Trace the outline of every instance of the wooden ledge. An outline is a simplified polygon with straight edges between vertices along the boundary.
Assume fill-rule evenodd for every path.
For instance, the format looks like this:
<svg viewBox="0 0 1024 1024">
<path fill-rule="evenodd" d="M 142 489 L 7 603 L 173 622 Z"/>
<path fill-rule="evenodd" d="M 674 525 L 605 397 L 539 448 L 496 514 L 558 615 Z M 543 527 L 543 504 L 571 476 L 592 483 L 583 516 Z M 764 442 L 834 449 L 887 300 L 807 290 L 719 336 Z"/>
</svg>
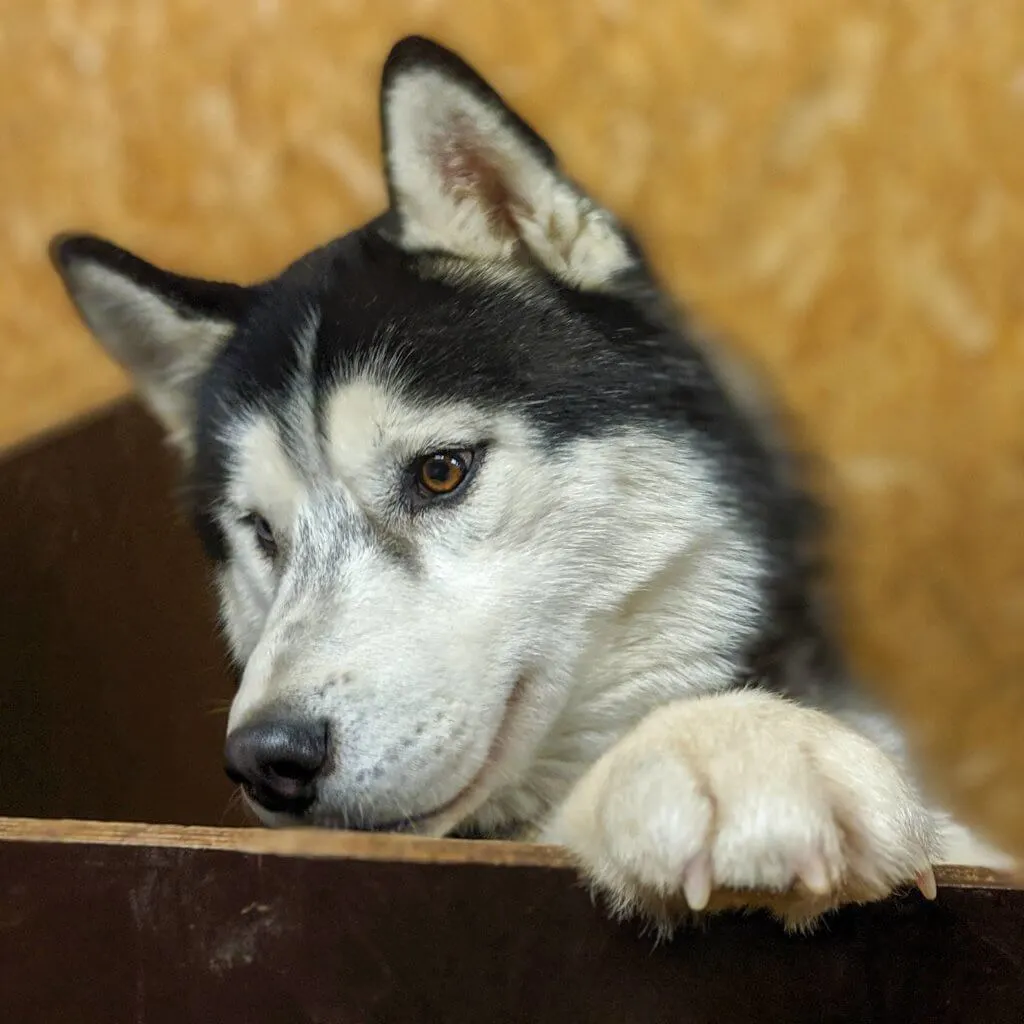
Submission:
<svg viewBox="0 0 1024 1024">
<path fill-rule="evenodd" d="M 559 847 L 506 841 L 460 840 L 316 829 L 227 828 L 91 821 L 0 817 L 0 842 L 56 843 L 220 851 L 268 856 L 402 862 L 406 863 L 467 864 L 573 870 L 571 858 Z M 1017 889 L 1014 879 L 987 869 L 947 864 L 934 870 L 939 887 Z"/>
<path fill-rule="evenodd" d="M 417 863 L 471 864 L 569 869 L 572 861 L 558 847 L 501 841 L 438 839 L 402 835 L 319 829 L 296 829 L 232 828 L 0 817 L 0 842 L 72 843 L 223 851 L 262 855 Z"/>
</svg>

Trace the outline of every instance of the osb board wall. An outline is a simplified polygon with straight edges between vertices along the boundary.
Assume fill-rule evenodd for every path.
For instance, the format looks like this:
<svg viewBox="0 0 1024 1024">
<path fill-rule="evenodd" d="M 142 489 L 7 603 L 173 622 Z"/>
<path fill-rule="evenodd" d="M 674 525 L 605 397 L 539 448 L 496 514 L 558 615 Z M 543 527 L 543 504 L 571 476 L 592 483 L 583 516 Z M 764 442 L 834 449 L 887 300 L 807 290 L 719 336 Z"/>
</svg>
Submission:
<svg viewBox="0 0 1024 1024">
<path fill-rule="evenodd" d="M 6 0 L 0 30 L 0 208 L 5 266 L 0 278 L 0 444 L 28 434 L 122 391 L 125 383 L 74 322 L 42 255 L 50 232 L 72 226 L 99 230 L 179 270 L 245 279 L 260 275 L 379 209 L 383 196 L 377 161 L 376 87 L 381 61 L 393 40 L 410 31 L 428 32 L 463 51 L 557 145 L 571 171 L 638 227 L 671 287 L 769 369 L 794 410 L 813 449 L 829 458 L 838 510 L 838 553 L 853 648 L 865 670 L 919 726 L 921 741 L 963 805 L 1024 849 L 1024 419 L 1024 10 L 1018 0 L 787 0 L 577 0 L 511 2 L 267 0 L 238 5 L 192 0 Z"/>
</svg>

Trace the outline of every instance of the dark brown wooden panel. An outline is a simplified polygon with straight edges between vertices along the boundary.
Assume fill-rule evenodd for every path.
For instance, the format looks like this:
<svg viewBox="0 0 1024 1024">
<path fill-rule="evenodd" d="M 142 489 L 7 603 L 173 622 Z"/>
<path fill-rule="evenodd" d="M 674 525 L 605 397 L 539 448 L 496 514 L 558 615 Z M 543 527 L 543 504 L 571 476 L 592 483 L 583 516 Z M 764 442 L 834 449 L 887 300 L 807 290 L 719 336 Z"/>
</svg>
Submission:
<svg viewBox="0 0 1024 1024">
<path fill-rule="evenodd" d="M 9 455 L 0 462 L 0 795 L 0 814 L 205 823 L 221 822 L 231 791 L 220 767 L 224 716 L 210 713 L 213 703 L 229 699 L 232 691 L 201 554 L 172 497 L 178 485 L 176 469 L 153 424 L 134 403 L 124 403 Z"/>
<path fill-rule="evenodd" d="M 775 923 L 758 917 L 722 917 L 655 950 L 631 925 L 616 925 L 599 914 L 556 854 L 526 847 L 495 864 L 485 860 L 488 848 L 501 859 L 509 846 L 379 837 L 323 836 L 317 857 L 256 853 L 261 844 L 296 841 L 263 833 L 172 833 L 126 827 L 119 832 L 88 827 L 99 842 L 74 842 L 70 835 L 32 841 L 0 839 L 0 986 L 5 1021 L 20 1024 L 136 1022 L 140 1024 L 312 1024 L 546 1022 L 729 1024 L 752 1022 L 872 1024 L 997 1024 L 1024 1021 L 1024 892 L 975 878 L 969 886 L 942 885 L 935 904 L 915 895 L 841 912 L 810 938 L 786 937 Z"/>
</svg>

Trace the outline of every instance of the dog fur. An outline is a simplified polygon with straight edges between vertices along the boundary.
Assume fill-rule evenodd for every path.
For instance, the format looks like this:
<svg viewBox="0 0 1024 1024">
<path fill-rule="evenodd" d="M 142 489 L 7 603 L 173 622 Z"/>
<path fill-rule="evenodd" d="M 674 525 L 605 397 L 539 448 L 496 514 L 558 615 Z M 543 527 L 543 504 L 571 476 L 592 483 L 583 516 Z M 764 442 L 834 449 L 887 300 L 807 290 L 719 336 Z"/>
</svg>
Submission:
<svg viewBox="0 0 1024 1024">
<path fill-rule="evenodd" d="M 674 308 L 632 234 L 563 172 L 546 143 L 459 57 L 421 37 L 396 44 L 384 66 L 380 111 L 390 207 L 376 220 L 305 255 L 273 279 L 244 287 L 173 275 L 91 234 L 56 238 L 51 253 L 82 320 L 127 371 L 183 458 L 195 523 L 218 577 L 224 627 L 242 678 L 228 721 L 229 736 L 260 720 L 321 722 L 328 751 L 307 807 L 276 811 L 247 783 L 250 802 L 266 823 L 536 839 L 563 844 L 615 910 L 640 913 L 664 926 L 707 905 L 713 889 L 768 893 L 772 910 L 795 927 L 844 902 L 876 899 L 913 880 L 929 891 L 931 864 L 952 860 L 1006 867 L 1006 859 L 955 824 L 920 792 L 899 729 L 853 682 L 831 631 L 818 556 L 819 521 L 766 397 Z M 411 475 L 434 452 L 465 453 L 463 480 L 451 496 L 424 495 Z"/>
</svg>

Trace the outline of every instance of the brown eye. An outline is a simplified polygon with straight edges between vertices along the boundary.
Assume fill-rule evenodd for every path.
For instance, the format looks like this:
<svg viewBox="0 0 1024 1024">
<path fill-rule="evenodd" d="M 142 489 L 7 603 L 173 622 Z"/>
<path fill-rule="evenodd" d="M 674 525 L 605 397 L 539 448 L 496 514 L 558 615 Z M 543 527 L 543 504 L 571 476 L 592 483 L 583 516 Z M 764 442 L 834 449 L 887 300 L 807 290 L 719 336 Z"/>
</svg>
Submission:
<svg viewBox="0 0 1024 1024">
<path fill-rule="evenodd" d="M 462 452 L 444 451 L 431 454 L 419 460 L 416 466 L 416 480 L 421 489 L 429 496 L 443 496 L 453 494 L 464 481 L 468 473 L 472 460 L 472 453 L 466 451 Z"/>
</svg>

